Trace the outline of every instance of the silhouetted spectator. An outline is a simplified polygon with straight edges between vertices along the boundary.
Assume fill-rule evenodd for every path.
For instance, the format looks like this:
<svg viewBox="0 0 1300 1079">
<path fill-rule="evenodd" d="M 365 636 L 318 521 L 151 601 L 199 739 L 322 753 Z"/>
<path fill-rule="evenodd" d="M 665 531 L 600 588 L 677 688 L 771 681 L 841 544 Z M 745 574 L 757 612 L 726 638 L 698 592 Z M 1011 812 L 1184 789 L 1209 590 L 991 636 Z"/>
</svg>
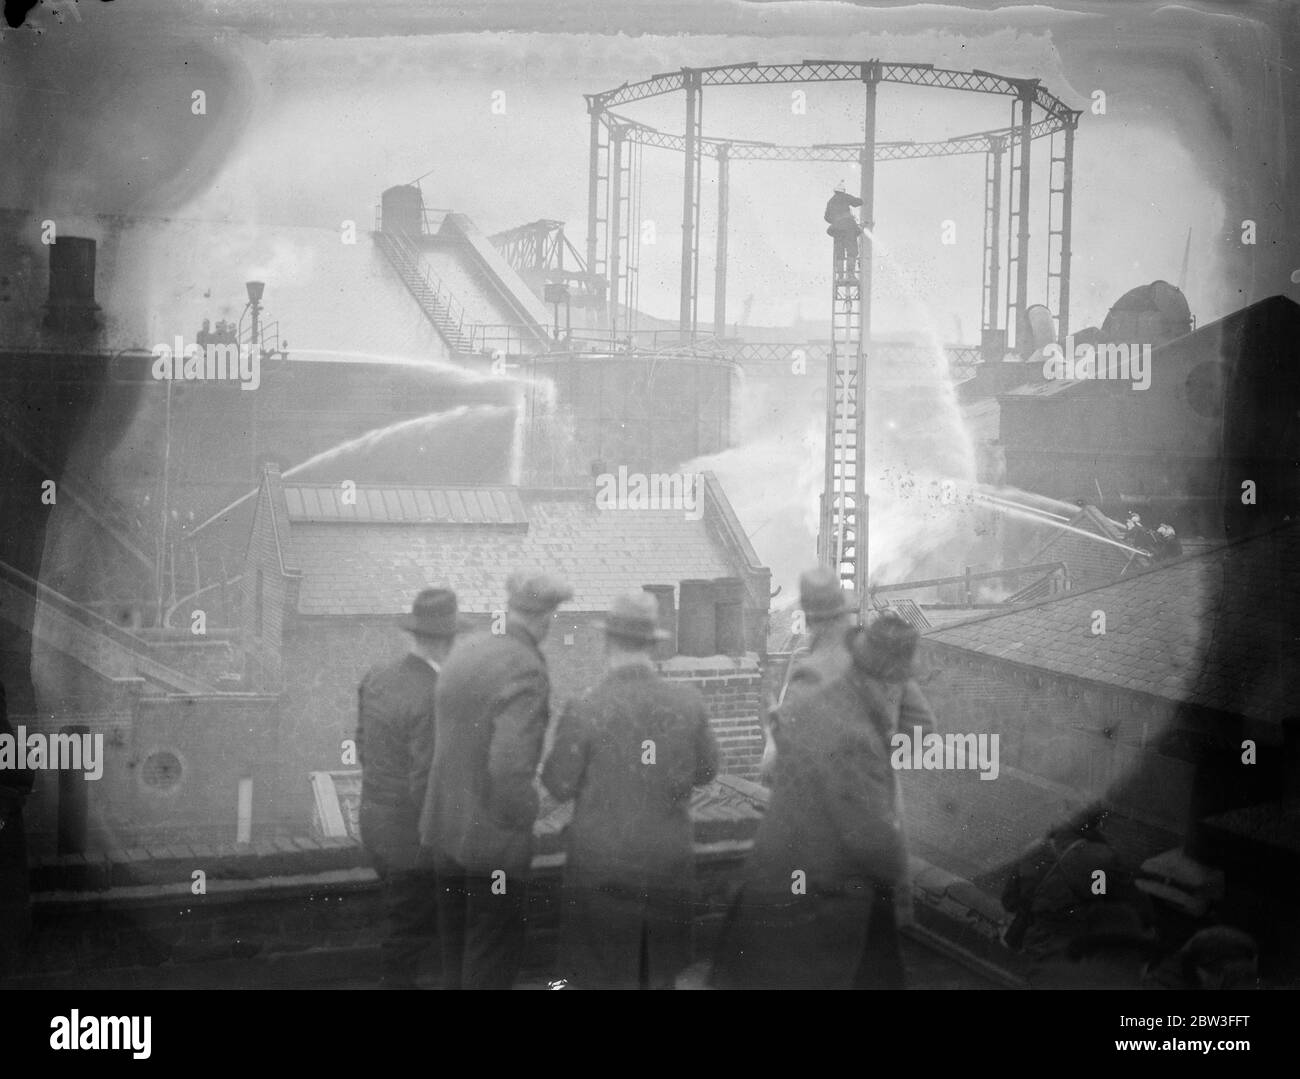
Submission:
<svg viewBox="0 0 1300 1079">
<path fill-rule="evenodd" d="M 535 781 L 549 719 L 550 678 L 540 645 L 549 632 L 557 606 L 574 595 L 569 585 L 542 573 L 515 572 L 507 581 L 508 607 L 504 633 L 475 633 L 460 639 L 444 666 L 436 691 L 436 746 L 420 828 L 422 842 L 433 851 L 438 875 L 438 914 L 445 988 L 511 988 L 522 962 L 528 890 L 533 852 L 533 830 L 540 803 Z"/>
<path fill-rule="evenodd" d="M 785 705 L 847 673 L 852 663 L 847 642 L 847 635 L 856 618 L 856 605 L 851 594 L 845 591 L 836 572 L 826 566 L 803 573 L 800 579 L 800 602 L 810 639 L 806 652 L 792 656 L 783 688 L 775 707 L 769 711 L 762 771 L 764 778 L 770 777 L 778 751 L 783 714 L 789 714 Z M 909 678 L 904 685 L 899 724 L 910 735 L 914 727 L 921 727 L 924 734 L 933 731 L 934 717 L 916 683 Z"/>
<path fill-rule="evenodd" d="M 713 983 L 723 987 L 782 988 L 902 987 L 901 951 L 894 910 L 894 889 L 906 880 L 907 856 L 898 810 L 896 775 L 890 763 L 890 738 L 898 726 L 905 684 L 911 676 L 918 632 L 893 612 L 885 612 L 867 628 L 851 631 L 849 671 L 820 688 L 791 702 L 774 770 L 771 800 L 742 877 L 742 887 L 719 946 Z"/>
<path fill-rule="evenodd" d="M 560 963 L 564 979 L 577 988 L 672 988 L 676 977 L 691 961 L 694 870 L 693 834 L 689 810 L 692 789 L 709 781 L 717 773 L 718 751 L 703 698 L 696 688 L 663 680 L 654 667 L 653 650 L 668 634 L 658 628 L 658 603 L 652 595 L 642 592 L 616 599 L 604 624 L 608 671 L 599 684 L 566 708 L 542 774 L 543 784 L 559 801 L 576 801 L 567 833 Z"/>
<path fill-rule="evenodd" d="M 432 867 L 421 855 L 418 830 L 435 744 L 434 697 L 440 671 L 459 626 L 456 596 L 451 590 L 438 588 L 421 591 L 401 627 L 412 635 L 412 651 L 397 663 L 376 667 L 367 673 L 359 688 L 356 744 L 362 769 L 360 820 L 361 839 L 379 874 L 388 930 L 381 947 L 382 984 L 387 988 L 414 988 L 416 970 L 422 952 L 434 942 L 436 916 L 436 880 Z"/>
</svg>

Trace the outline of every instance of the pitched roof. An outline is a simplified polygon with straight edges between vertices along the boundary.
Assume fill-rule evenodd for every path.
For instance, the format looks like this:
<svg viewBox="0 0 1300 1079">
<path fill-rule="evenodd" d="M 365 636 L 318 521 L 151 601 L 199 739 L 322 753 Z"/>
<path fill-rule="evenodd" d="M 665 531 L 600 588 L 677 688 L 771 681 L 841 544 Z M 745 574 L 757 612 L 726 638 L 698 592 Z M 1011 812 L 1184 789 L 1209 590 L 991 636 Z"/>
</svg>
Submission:
<svg viewBox="0 0 1300 1079">
<path fill-rule="evenodd" d="M 1300 528 L 1291 526 L 1162 564 L 1099 587 L 1069 593 L 1005 613 L 995 613 L 929 631 L 926 640 L 1098 683 L 1274 723 L 1295 710 L 1296 670 L 1292 657 L 1300 637 Z M 1094 611 L 1105 612 L 1105 634 L 1094 635 L 1091 631 Z"/>
<path fill-rule="evenodd" d="M 329 522 L 415 524 L 475 524 L 526 525 L 528 519 L 517 490 L 510 488 L 440 487 L 363 487 L 355 489 L 355 498 L 346 497 L 342 485 L 336 484 L 285 485 L 284 492 L 290 522 L 316 523 Z"/>
<path fill-rule="evenodd" d="M 414 593 L 432 584 L 444 584 L 456 590 L 462 612 L 485 613 L 502 608 L 507 575 L 515 568 L 537 566 L 564 577 L 576 593 L 564 609 L 591 612 L 607 610 L 615 595 L 651 583 L 675 583 L 682 579 L 739 576 L 748 569 L 742 553 L 718 537 L 723 533 L 706 516 L 691 521 L 683 510 L 600 510 L 591 491 L 522 491 L 498 488 L 486 492 L 519 506 L 526 520 L 526 528 L 501 522 L 453 523 L 441 520 L 418 524 L 378 520 L 363 522 L 313 518 L 294 519 L 292 544 L 303 573 L 298 612 L 307 615 L 395 614 L 407 610 Z M 377 496 L 388 506 L 400 489 L 359 485 L 358 505 Z"/>
</svg>

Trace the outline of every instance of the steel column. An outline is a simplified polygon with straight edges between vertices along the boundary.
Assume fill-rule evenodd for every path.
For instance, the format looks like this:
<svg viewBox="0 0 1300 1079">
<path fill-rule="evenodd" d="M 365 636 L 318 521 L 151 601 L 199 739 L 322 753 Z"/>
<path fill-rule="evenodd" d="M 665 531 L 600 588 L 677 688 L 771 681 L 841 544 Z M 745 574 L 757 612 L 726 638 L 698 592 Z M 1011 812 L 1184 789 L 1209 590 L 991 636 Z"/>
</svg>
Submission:
<svg viewBox="0 0 1300 1079">
<path fill-rule="evenodd" d="M 616 336 L 618 332 L 620 305 L 623 299 L 621 287 L 621 237 L 622 216 L 621 199 L 623 136 L 620 128 L 611 125 L 609 136 L 609 184 L 610 206 L 607 228 L 608 243 L 609 313 L 610 333 Z"/>
<path fill-rule="evenodd" d="M 1029 243 L 1030 236 L 1029 217 L 1031 186 L 1032 111 L 1036 82 L 1022 86 L 1019 99 L 1021 108 L 1020 129 L 1017 136 L 1020 147 L 1020 163 L 1017 250 L 1017 276 L 1015 344 L 1017 351 L 1021 351 L 1030 339 L 1026 322 L 1028 302 Z"/>
<path fill-rule="evenodd" d="M 685 125 L 683 201 L 679 326 L 680 332 L 689 333 L 694 330 L 695 312 L 694 294 L 695 276 L 695 258 L 696 186 L 699 151 L 697 124 L 700 90 L 700 71 L 692 69 L 683 69 L 686 104 L 686 121 Z"/>
<path fill-rule="evenodd" d="M 991 141 L 989 154 L 992 159 L 992 185 L 991 214 L 985 241 L 989 287 L 988 302 L 985 319 L 985 327 L 995 332 L 1000 328 L 1000 280 L 1002 269 L 1000 259 L 1001 209 L 1002 199 L 1002 161 L 1004 145 L 999 138 Z"/>
<path fill-rule="evenodd" d="M 1062 214 L 1060 264 L 1060 296 L 1058 318 L 1058 336 L 1062 341 L 1069 334 L 1070 299 L 1071 220 L 1072 208 L 1072 170 L 1074 135 L 1077 121 L 1073 118 L 1065 130 L 1064 171 L 1061 210 Z"/>
<path fill-rule="evenodd" d="M 597 257 L 598 245 L 598 171 L 600 151 L 600 129 L 602 118 L 602 110 L 599 105 L 589 101 L 590 121 L 588 193 L 588 214 L 586 248 L 586 263 L 588 272 L 595 276 L 598 261 Z M 607 293 L 602 291 L 599 302 L 604 304 Z"/>
<path fill-rule="evenodd" d="M 718 197 L 714 300 L 714 335 L 720 339 L 725 336 L 726 324 L 726 295 L 729 199 L 729 147 L 725 144 L 719 147 L 717 160 L 718 172 Z"/>
</svg>

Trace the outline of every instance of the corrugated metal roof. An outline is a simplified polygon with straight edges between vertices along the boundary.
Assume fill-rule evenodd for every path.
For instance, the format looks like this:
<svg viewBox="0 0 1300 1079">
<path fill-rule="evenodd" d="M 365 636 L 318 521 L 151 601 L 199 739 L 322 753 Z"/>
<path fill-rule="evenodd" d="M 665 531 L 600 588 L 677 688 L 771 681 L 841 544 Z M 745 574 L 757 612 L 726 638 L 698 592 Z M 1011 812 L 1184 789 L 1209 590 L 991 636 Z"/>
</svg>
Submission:
<svg viewBox="0 0 1300 1079">
<path fill-rule="evenodd" d="M 516 488 L 356 486 L 354 493 L 337 484 L 284 485 L 285 500 L 291 522 L 327 523 L 446 524 L 523 526 L 528 525 L 528 517 Z"/>
</svg>

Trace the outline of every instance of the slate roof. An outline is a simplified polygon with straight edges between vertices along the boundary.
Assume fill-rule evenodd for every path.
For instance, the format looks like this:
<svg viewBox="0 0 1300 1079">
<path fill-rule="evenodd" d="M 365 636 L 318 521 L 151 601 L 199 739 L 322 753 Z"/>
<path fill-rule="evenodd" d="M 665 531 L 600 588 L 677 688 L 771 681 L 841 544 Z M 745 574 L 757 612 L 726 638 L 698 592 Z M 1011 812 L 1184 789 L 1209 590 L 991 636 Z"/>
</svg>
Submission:
<svg viewBox="0 0 1300 1079">
<path fill-rule="evenodd" d="M 396 614 L 407 610 L 416 591 L 433 584 L 444 584 L 456 590 L 461 611 L 486 614 L 503 607 L 506 577 L 514 568 L 539 567 L 563 577 L 574 587 L 575 597 L 562 608 L 569 611 L 604 612 L 616 594 L 652 583 L 675 583 L 683 579 L 742 575 L 744 559 L 718 539 L 707 517 L 690 521 L 683 510 L 597 510 L 593 493 L 582 491 L 537 493 L 500 488 L 489 491 L 523 510 L 527 528 L 505 523 L 453 523 L 349 522 L 301 517 L 292 522 L 292 548 L 303 573 L 297 610 L 304 615 Z M 375 492 L 388 505 L 397 489 L 358 485 L 358 501 L 372 505 Z"/>
<path fill-rule="evenodd" d="M 1294 658 L 1300 637 L 1300 528 L 1290 526 L 1252 538 L 1161 564 L 1106 585 L 1054 597 L 1034 605 L 930 630 L 925 640 L 1107 685 L 1273 723 L 1294 712 L 1298 678 Z M 1106 634 L 1092 635 L 1093 611 L 1106 612 Z"/>
<path fill-rule="evenodd" d="M 516 489 L 510 488 L 440 487 L 382 487 L 364 486 L 356 489 L 354 499 L 346 499 L 342 485 L 336 484 L 285 485 L 284 494 L 290 523 L 332 522 L 424 524 L 507 524 L 526 525 L 528 519 Z"/>
</svg>

